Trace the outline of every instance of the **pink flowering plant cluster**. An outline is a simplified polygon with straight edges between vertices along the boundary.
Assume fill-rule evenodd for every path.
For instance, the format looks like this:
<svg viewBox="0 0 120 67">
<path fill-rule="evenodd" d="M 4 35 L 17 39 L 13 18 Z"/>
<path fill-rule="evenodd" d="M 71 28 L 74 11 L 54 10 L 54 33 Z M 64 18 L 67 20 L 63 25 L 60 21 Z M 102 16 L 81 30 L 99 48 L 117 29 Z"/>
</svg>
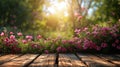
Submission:
<svg viewBox="0 0 120 67">
<path fill-rule="evenodd" d="M 120 24 L 115 24 L 112 26 L 108 26 L 104 27 L 97 25 L 92 26 L 90 27 L 86 27 L 79 29 L 77 29 L 73 32 L 75 32 L 76 36 L 70 39 L 64 39 L 60 37 L 54 38 L 56 39 L 49 38 L 45 38 L 41 35 L 40 34 L 35 36 L 29 35 L 25 35 L 21 32 L 8 32 L 4 31 L 0 32 L 0 52 L 3 53 L 51 53 L 56 52 L 60 53 L 73 52 L 103 52 L 107 53 L 112 52 L 119 52 L 120 48 Z"/>
<path fill-rule="evenodd" d="M 83 40 L 81 46 L 82 44 L 82 49 L 83 47 L 84 51 L 93 52 L 102 52 L 106 53 L 111 52 L 120 52 L 117 50 L 120 50 L 120 24 L 118 23 L 119 24 L 115 24 L 112 26 L 104 27 L 100 26 L 97 24 L 91 27 L 87 28 L 87 27 L 80 29 L 76 29 L 75 32 L 77 36 Z"/>
</svg>

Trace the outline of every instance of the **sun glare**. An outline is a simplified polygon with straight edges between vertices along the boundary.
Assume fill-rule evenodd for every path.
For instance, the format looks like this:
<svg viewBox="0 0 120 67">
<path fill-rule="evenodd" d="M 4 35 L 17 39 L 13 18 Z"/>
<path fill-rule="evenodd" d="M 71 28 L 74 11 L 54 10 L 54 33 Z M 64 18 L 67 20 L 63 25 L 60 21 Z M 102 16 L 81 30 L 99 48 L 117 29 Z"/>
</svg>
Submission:
<svg viewBox="0 0 120 67">
<path fill-rule="evenodd" d="M 65 15 L 63 16 L 68 16 L 67 9 L 67 7 L 65 6 L 67 6 L 65 2 L 63 2 L 53 1 L 52 3 L 51 1 L 51 6 L 48 7 L 47 10 L 50 14 L 59 14 L 63 13 Z M 47 15 L 49 15 L 48 12 Z"/>
</svg>

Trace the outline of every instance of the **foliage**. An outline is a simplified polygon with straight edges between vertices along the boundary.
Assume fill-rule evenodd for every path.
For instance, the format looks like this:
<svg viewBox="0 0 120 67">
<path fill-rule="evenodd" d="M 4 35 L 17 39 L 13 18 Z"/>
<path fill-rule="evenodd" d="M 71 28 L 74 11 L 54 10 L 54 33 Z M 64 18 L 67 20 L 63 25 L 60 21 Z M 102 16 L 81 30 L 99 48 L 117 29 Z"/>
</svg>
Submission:
<svg viewBox="0 0 120 67">
<path fill-rule="evenodd" d="M 99 22 L 112 21 L 114 23 L 119 20 L 120 16 L 120 11 L 119 13 L 120 9 L 120 6 L 119 8 L 120 4 L 120 1 L 118 0 L 108 0 L 110 1 L 103 0 L 99 0 L 101 1 L 96 0 L 93 5 L 94 10 L 95 8 L 94 14 L 91 19 L 92 19 L 97 22 Z"/>
<path fill-rule="evenodd" d="M 107 53 L 112 52 L 110 53 L 118 52 L 119 49 L 120 51 L 120 34 L 119 36 L 120 32 L 120 27 L 119 29 L 120 24 L 119 23 L 112 26 L 108 26 L 104 27 L 103 25 L 103 27 L 98 25 L 90 26 L 92 27 L 87 27 L 79 29 L 76 29 L 75 32 L 77 36 L 70 39 L 71 38 L 67 39 L 59 37 L 52 39 L 54 38 L 44 38 L 40 35 L 34 36 L 34 37 L 31 35 L 23 35 L 23 33 L 19 32 L 4 32 L 6 31 L 1 32 L 0 37 L 0 51 L 3 53 L 41 53 L 46 52 L 44 53 L 58 52 L 62 53 L 69 52 L 79 52 L 83 51 L 92 52 L 92 53 L 94 52 L 98 52 Z"/>
</svg>

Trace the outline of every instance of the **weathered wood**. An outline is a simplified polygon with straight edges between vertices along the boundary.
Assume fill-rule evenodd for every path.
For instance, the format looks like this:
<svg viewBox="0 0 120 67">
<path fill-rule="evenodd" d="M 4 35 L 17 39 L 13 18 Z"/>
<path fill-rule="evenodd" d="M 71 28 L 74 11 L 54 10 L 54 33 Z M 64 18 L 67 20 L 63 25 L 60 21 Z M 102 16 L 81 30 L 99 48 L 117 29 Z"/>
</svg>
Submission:
<svg viewBox="0 0 120 67">
<path fill-rule="evenodd" d="M 69 57 L 67 55 L 63 54 L 59 54 L 59 62 L 58 66 L 61 67 L 72 67 L 72 64 Z"/>
<path fill-rule="evenodd" d="M 58 60 L 58 67 L 120 67 L 120 59 L 119 55 L 113 55 L 97 54 L 82 54 L 78 53 L 77 56 L 73 54 L 59 54 Z M 38 54 L 30 54 L 20 55 L 10 54 L 8 55 L 0 56 L 0 67 L 27 67 L 25 66 L 32 67 L 56 67 L 55 64 L 56 63 L 57 65 L 57 62 L 55 62 L 56 60 L 56 54 L 43 54 L 39 56 Z"/>
<path fill-rule="evenodd" d="M 86 67 L 86 66 L 83 62 L 78 59 L 80 58 L 76 58 L 78 57 L 73 54 L 67 54 L 67 56 L 69 56 L 71 60 L 72 66 L 77 67 Z"/>
<path fill-rule="evenodd" d="M 36 55 L 34 54 L 26 54 L 24 55 L 19 57 L 12 60 L 12 61 L 4 63 L 5 64 L 0 65 L 0 67 L 23 67 L 30 63 L 36 56 L 37 58 L 37 53 Z"/>
<path fill-rule="evenodd" d="M 4 63 L 12 60 L 20 56 L 21 55 L 8 54 L 10 55 L 4 55 L 0 57 L 0 65 Z"/>
<path fill-rule="evenodd" d="M 109 61 L 117 65 L 118 66 L 120 66 L 120 57 L 113 55 L 107 55 L 103 54 L 105 55 L 102 54 L 100 55 L 96 55 L 102 58 L 100 59 L 103 59 L 107 61 Z"/>
<path fill-rule="evenodd" d="M 29 67 L 54 67 L 55 61 L 55 57 L 56 59 L 55 54 L 43 54 L 39 56 L 34 62 L 29 65 Z"/>
<path fill-rule="evenodd" d="M 59 67 L 86 67 L 86 65 L 81 61 L 77 58 L 78 57 L 73 54 L 59 54 Z"/>
<path fill-rule="evenodd" d="M 83 61 L 87 64 L 88 67 L 115 67 L 115 65 L 100 58 L 96 56 L 89 54 L 79 54 L 81 53 L 77 54 L 81 59 Z"/>
<path fill-rule="evenodd" d="M 54 67 L 56 58 L 56 55 L 54 54 L 49 54 L 48 59 L 48 66 L 50 67 Z"/>
</svg>

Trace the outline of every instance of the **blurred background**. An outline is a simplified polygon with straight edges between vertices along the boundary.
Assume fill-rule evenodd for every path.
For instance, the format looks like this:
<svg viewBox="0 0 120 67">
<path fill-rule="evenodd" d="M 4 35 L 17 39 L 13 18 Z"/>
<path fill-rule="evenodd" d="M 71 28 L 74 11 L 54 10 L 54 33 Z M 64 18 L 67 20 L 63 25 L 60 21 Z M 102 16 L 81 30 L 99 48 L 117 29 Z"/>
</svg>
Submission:
<svg viewBox="0 0 120 67">
<path fill-rule="evenodd" d="M 88 27 L 93 25 L 98 24 L 102 26 L 106 26 L 109 24 L 114 24 L 119 21 L 120 21 L 120 0 L 0 0 L 0 31 L 6 31 L 10 32 L 11 31 L 15 32 L 20 31 L 24 33 L 25 34 L 35 35 L 40 34 L 45 37 L 50 37 L 54 38 L 57 37 L 70 38 L 74 36 L 74 30 L 80 28 Z"/>
</svg>

